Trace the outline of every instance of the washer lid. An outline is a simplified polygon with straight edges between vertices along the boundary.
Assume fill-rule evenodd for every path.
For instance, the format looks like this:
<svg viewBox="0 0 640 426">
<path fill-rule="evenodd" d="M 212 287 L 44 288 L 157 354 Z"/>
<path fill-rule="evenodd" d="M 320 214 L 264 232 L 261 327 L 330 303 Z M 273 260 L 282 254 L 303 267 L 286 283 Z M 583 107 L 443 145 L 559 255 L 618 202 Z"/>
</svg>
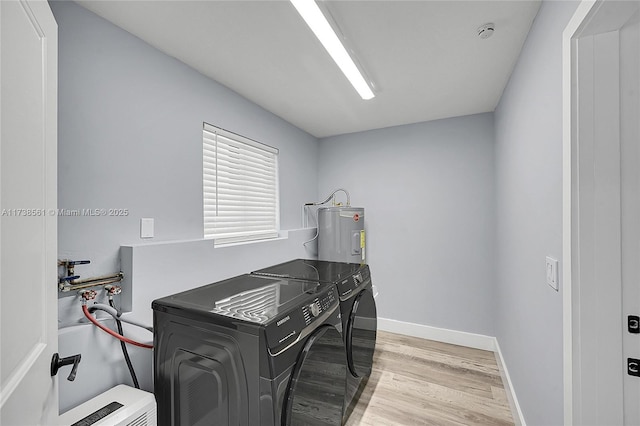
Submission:
<svg viewBox="0 0 640 426">
<path fill-rule="evenodd" d="M 183 310 L 214 314 L 259 324 L 264 324 L 281 315 L 314 299 L 320 289 L 319 283 L 287 279 L 259 277 L 246 274 L 226 280 L 211 284 L 154 301 L 153 305 L 154 309 L 164 305 L 174 307 Z"/>
<path fill-rule="evenodd" d="M 327 261 L 313 260 L 297 259 L 291 261 L 269 267 L 254 272 L 251 274 L 287 279 L 297 279 L 311 281 L 317 281 L 323 283 L 338 283 L 356 274 L 360 271 L 368 271 L 364 274 L 369 277 L 368 270 L 368 265 L 364 264 L 348 263 Z"/>
</svg>

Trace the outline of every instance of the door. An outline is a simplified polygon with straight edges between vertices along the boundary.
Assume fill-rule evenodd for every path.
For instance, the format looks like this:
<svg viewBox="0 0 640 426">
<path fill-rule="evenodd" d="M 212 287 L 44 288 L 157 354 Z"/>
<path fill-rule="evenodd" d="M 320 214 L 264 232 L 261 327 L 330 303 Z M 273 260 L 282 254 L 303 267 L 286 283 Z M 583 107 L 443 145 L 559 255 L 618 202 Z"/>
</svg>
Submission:
<svg viewBox="0 0 640 426">
<path fill-rule="evenodd" d="M 346 334 L 347 356 L 350 373 L 355 377 L 368 377 L 371 373 L 374 352 L 375 348 L 377 324 L 377 312 L 375 302 L 371 288 L 366 288 L 356 295 L 350 314 L 346 329 Z"/>
<path fill-rule="evenodd" d="M 332 326 L 325 325 L 314 332 L 307 340 L 292 371 L 290 381 L 284 397 L 282 426 L 296 426 L 300 425 L 315 426 L 342 426 L 342 418 L 344 411 L 347 369 L 343 341 L 340 332 Z"/>
<path fill-rule="evenodd" d="M 627 332 L 627 319 L 630 314 L 640 315 L 640 185 L 639 71 L 640 49 L 638 25 L 639 2 L 583 1 L 564 32 L 564 111 L 564 251 L 563 286 L 565 357 L 565 424 L 596 425 L 606 424 L 627 425 L 640 425 L 640 377 L 630 376 L 627 371 L 629 358 L 640 359 L 640 335 Z"/>
<path fill-rule="evenodd" d="M 640 125 L 638 119 L 640 112 L 640 10 L 636 10 L 635 14 L 619 30 L 620 71 L 620 134 L 621 156 L 621 209 L 622 299 L 622 306 L 623 332 L 623 368 L 631 360 L 631 369 L 640 357 L 640 333 L 632 333 L 628 331 L 629 316 L 640 316 L 640 162 Z M 623 391 L 624 425 L 640 425 L 640 377 L 624 374 Z"/>
<path fill-rule="evenodd" d="M 51 356 L 57 351 L 57 220 L 56 216 L 57 192 L 57 25 L 46 1 L 0 1 L 0 109 L 0 212 L 0 424 L 8 426 L 21 425 L 52 425 L 57 423 L 58 413 L 57 383 L 50 373 Z"/>
</svg>

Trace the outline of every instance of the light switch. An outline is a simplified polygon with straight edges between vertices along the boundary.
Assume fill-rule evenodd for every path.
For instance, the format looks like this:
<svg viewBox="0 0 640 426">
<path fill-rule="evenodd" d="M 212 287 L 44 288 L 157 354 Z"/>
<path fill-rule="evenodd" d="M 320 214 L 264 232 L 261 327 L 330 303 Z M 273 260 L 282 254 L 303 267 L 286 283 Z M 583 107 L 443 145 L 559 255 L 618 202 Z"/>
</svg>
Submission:
<svg viewBox="0 0 640 426">
<path fill-rule="evenodd" d="M 140 227 L 140 238 L 153 238 L 154 236 L 154 219 L 152 218 L 141 218 Z"/>
<path fill-rule="evenodd" d="M 546 259 L 546 280 L 547 284 L 557 291 L 559 290 L 558 281 L 559 281 L 558 276 L 558 262 L 557 260 L 547 256 Z"/>
</svg>

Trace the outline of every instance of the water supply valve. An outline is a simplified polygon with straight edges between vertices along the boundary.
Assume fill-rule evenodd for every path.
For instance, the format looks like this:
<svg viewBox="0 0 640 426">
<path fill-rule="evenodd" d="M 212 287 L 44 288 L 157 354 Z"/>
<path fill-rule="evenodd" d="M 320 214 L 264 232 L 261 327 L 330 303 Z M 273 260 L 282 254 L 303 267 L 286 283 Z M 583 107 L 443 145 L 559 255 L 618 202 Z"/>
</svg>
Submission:
<svg viewBox="0 0 640 426">
<path fill-rule="evenodd" d="M 88 260 L 81 260 L 77 261 L 71 260 L 65 260 L 67 259 L 58 261 L 58 265 L 65 268 L 66 276 L 60 279 L 68 282 L 71 279 L 79 278 L 80 277 L 75 275 L 75 266 L 78 265 L 88 264 L 91 262 Z"/>
<path fill-rule="evenodd" d="M 88 260 L 81 260 L 77 261 L 65 259 L 65 260 L 58 260 L 58 266 L 64 268 L 64 276 L 59 277 L 59 287 L 61 290 L 67 285 L 73 284 L 75 280 L 80 278 L 80 276 L 75 274 L 75 266 L 78 265 L 88 264 L 91 262 Z"/>
<path fill-rule="evenodd" d="M 114 295 L 120 295 L 122 291 L 122 287 L 114 285 L 107 285 L 103 288 L 107 291 L 107 294 L 110 300 Z"/>
<path fill-rule="evenodd" d="M 86 304 L 87 301 L 96 299 L 98 293 L 94 290 L 85 290 L 80 292 L 80 296 L 82 299 L 83 304 Z"/>
<path fill-rule="evenodd" d="M 75 265 L 82 265 L 92 263 L 88 260 L 81 260 L 77 261 L 73 260 L 58 260 L 58 266 L 64 268 L 64 271 L 58 279 L 58 287 L 60 292 L 65 292 L 76 291 L 90 288 L 103 287 L 106 285 L 121 282 L 124 276 L 124 275 L 121 271 L 114 274 L 83 279 L 78 279 L 81 277 L 75 273 Z"/>
</svg>

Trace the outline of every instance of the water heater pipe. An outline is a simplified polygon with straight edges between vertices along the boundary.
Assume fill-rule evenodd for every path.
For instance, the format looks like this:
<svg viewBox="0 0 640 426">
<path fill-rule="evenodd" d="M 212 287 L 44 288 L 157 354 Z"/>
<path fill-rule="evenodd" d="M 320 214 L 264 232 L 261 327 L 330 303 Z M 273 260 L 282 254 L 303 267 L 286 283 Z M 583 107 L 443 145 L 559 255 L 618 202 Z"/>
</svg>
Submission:
<svg viewBox="0 0 640 426">
<path fill-rule="evenodd" d="M 347 198 L 347 201 L 346 206 L 348 207 L 351 205 L 350 200 L 350 195 L 348 191 L 344 189 L 340 188 L 335 190 L 322 202 L 316 202 L 308 203 L 304 204 L 307 206 L 316 205 L 321 205 L 325 204 L 331 200 L 335 195 L 338 192 L 344 192 Z"/>
</svg>

